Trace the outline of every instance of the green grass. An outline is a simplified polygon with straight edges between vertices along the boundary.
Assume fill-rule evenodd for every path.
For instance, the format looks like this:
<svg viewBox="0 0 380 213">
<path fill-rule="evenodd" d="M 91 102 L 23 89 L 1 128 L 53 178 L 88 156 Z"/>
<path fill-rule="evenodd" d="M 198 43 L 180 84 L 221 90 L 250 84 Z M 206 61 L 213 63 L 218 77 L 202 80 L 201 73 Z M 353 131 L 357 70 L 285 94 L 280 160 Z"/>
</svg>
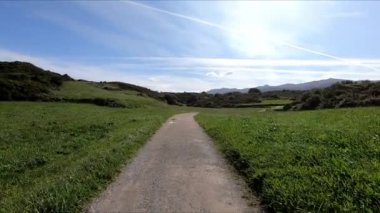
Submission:
<svg viewBox="0 0 380 213">
<path fill-rule="evenodd" d="M 287 99 L 266 99 L 262 100 L 259 104 L 265 104 L 263 105 L 270 104 L 274 104 L 283 105 L 291 103 L 291 100 Z"/>
<path fill-rule="evenodd" d="M 51 97 L 60 98 L 80 99 L 83 98 L 108 98 L 115 99 L 119 101 L 127 106 L 127 108 L 135 108 L 142 107 L 144 108 L 154 106 L 154 107 L 159 106 L 163 106 L 167 104 L 156 100 L 139 94 L 138 92 L 129 90 L 106 90 L 102 88 L 97 84 L 89 82 L 72 81 L 68 81 L 63 83 L 59 90 L 52 90 Z"/>
<path fill-rule="evenodd" d="M 291 103 L 292 101 L 288 99 L 265 99 L 258 103 L 251 103 L 237 104 L 236 106 L 239 108 L 251 108 L 249 107 L 256 108 L 264 108 L 276 106 L 282 106 Z"/>
<path fill-rule="evenodd" d="M 123 166 L 161 125 L 168 117 L 179 110 L 175 108 L 163 106 L 159 107 L 147 107 L 132 109 L 126 109 L 103 107 L 87 104 L 20 102 L 0 102 L 0 212 L 80 212 L 86 203 L 107 185 Z M 137 104 L 141 104 L 140 97 L 134 97 L 129 100 Z M 77 84 L 68 87 L 84 86 Z M 158 106 L 157 102 L 150 102 Z M 142 100 L 148 102 L 152 100 Z"/>
<path fill-rule="evenodd" d="M 136 92 L 107 85 L 109 90 L 102 89 L 100 84 L 85 82 L 65 82 L 60 89 L 51 91 L 50 97 L 72 99 L 95 98 L 115 99 L 125 104 L 127 108 L 114 108 L 89 104 L 22 102 L 0 102 L 0 212 L 79 212 L 110 183 L 118 172 L 169 116 L 179 112 L 192 111 L 200 111 L 197 120 L 215 140 L 218 146 L 235 167 L 246 177 L 249 184 L 269 206 L 278 211 L 318 211 L 379 212 L 380 205 L 380 108 L 365 108 L 296 112 L 265 112 L 261 109 L 213 109 L 170 107 L 164 103 Z M 274 104 L 271 99 L 264 104 Z"/>
<path fill-rule="evenodd" d="M 257 192 L 265 203 L 276 211 L 291 212 L 297 211 L 302 212 L 380 212 L 380 108 L 355 108 L 353 109 L 341 109 L 299 112 L 260 112 L 256 110 L 244 109 L 217 111 L 202 111 L 197 117 L 198 122 L 202 125 L 208 134 L 215 139 L 217 145 L 238 171 L 245 176 L 250 187 Z"/>
</svg>

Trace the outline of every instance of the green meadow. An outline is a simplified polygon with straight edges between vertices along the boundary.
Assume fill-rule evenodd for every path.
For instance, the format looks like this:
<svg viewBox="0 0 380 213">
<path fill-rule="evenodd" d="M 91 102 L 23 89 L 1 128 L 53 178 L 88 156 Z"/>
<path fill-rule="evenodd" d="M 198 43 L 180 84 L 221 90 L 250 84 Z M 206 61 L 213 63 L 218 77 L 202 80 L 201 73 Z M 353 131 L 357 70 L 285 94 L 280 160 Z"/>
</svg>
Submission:
<svg viewBox="0 0 380 213">
<path fill-rule="evenodd" d="M 22 212 L 26 211 L 41 212 L 68 212 L 81 211 L 86 202 L 109 183 L 119 170 L 136 152 L 174 111 L 168 108 L 117 109 L 113 108 L 96 106 L 88 104 L 46 103 L 16 102 L 0 103 L 0 212 Z"/>
<path fill-rule="evenodd" d="M 121 89 L 111 84 L 107 85 L 107 84 L 102 85 L 98 83 L 89 82 L 73 81 L 67 81 L 57 90 L 52 90 L 50 97 L 55 98 L 66 98 L 74 100 L 77 99 L 90 98 L 104 98 L 116 100 L 123 104 L 128 108 L 138 108 L 155 107 L 164 106 L 167 105 L 163 102 L 158 101 L 152 98 L 148 98 L 145 94 L 137 92 L 137 91 Z M 103 88 L 105 87 L 109 88 L 108 90 Z"/>
<path fill-rule="evenodd" d="M 205 111 L 197 116 L 197 120 L 214 140 L 218 147 L 235 168 L 245 177 L 249 185 L 271 209 L 281 212 L 378 212 L 380 208 L 380 108 L 353 108 L 351 109 L 340 109 L 293 112 L 260 112 L 259 110 L 245 109 Z"/>
<path fill-rule="evenodd" d="M 270 209 L 281 212 L 379 212 L 380 205 L 380 108 L 360 108 L 286 112 L 277 112 L 260 109 L 211 109 L 170 106 L 163 102 L 149 97 L 146 93 L 121 88 L 115 84 L 99 83 L 79 81 L 66 81 L 57 89 L 51 91 L 48 96 L 56 102 L 0 102 L 0 212 L 82 212 L 90 201 L 102 191 L 162 124 L 172 115 L 183 112 L 198 111 L 197 120 L 209 135 L 214 139 L 217 146 L 234 167 L 243 175 L 251 188 Z M 68 103 L 67 100 L 74 102 L 85 98 L 96 99 L 113 99 L 126 107 L 97 106 L 91 103 Z"/>
<path fill-rule="evenodd" d="M 122 90 L 109 91 L 101 88 L 96 84 L 85 82 L 65 82 L 60 89 L 52 91 L 51 97 L 76 99 L 85 98 L 112 98 L 126 105 L 126 108 L 115 108 L 90 104 L 43 102 L 0 102 L 0 212 L 78 212 L 83 210 L 90 199 L 102 190 L 137 151 L 163 123 L 172 115 L 182 110 L 145 96 L 134 91 Z"/>
</svg>

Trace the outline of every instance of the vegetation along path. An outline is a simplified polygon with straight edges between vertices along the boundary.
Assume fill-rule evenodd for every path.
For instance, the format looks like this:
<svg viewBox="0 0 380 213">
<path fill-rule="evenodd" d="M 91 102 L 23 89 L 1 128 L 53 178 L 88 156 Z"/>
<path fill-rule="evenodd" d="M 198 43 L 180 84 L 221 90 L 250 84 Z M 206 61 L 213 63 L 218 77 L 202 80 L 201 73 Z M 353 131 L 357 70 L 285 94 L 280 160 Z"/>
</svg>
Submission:
<svg viewBox="0 0 380 213">
<path fill-rule="evenodd" d="M 166 212 L 260 212 L 259 202 L 250 194 L 247 187 L 242 179 L 234 173 L 223 158 L 215 148 L 211 140 L 194 120 L 195 113 L 187 113 L 174 116 L 159 130 L 139 153 L 132 163 L 127 166 L 116 180 L 89 207 L 89 212 L 120 212 L 125 211 Z"/>
</svg>

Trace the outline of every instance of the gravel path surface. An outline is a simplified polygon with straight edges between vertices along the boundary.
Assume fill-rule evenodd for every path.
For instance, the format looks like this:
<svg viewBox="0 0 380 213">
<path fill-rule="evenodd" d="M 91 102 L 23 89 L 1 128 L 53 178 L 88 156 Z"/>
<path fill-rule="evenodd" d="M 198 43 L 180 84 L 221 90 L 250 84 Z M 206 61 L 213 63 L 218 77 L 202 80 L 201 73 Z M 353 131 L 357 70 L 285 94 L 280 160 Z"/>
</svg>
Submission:
<svg viewBox="0 0 380 213">
<path fill-rule="evenodd" d="M 214 146 L 212 140 L 205 134 L 203 130 L 194 120 L 195 113 L 187 113 L 172 116 L 139 152 L 135 158 L 121 173 L 116 179 L 88 208 L 88 212 L 261 212 L 261 208 L 257 199 L 252 196 L 243 180 L 234 172 Z"/>
</svg>

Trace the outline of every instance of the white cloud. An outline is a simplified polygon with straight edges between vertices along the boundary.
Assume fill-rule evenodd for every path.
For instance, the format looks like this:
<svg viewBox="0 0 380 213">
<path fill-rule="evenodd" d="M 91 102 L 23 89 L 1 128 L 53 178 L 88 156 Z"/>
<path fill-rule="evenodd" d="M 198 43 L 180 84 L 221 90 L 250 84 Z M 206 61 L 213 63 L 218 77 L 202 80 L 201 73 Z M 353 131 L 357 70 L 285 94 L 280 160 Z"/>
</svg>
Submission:
<svg viewBox="0 0 380 213">
<path fill-rule="evenodd" d="M 365 66 L 379 66 L 380 60 L 378 59 L 363 59 L 349 58 L 342 61 L 335 60 L 329 59 L 321 59 L 317 60 L 313 59 L 251 59 L 245 58 L 241 59 L 235 58 L 207 58 L 185 57 L 122 57 L 118 58 L 112 58 L 115 60 L 126 61 L 130 62 L 127 64 L 136 63 L 134 64 L 147 63 L 153 66 L 159 67 L 163 65 L 170 66 L 174 68 L 183 67 L 196 67 L 206 65 L 209 67 L 249 67 L 272 66 L 286 66 L 290 67 L 295 66 L 352 66 L 356 65 L 359 66 L 365 65 L 361 68 L 365 68 Z"/>
<path fill-rule="evenodd" d="M 231 71 L 224 72 L 220 71 L 210 71 L 212 72 L 207 72 L 206 75 L 207 76 L 211 77 L 222 78 L 226 76 L 232 75 L 234 73 Z"/>
<path fill-rule="evenodd" d="M 374 80 L 380 80 L 380 73 L 362 66 L 357 66 L 351 65 L 356 63 L 367 64 L 380 68 L 380 59 L 349 59 L 353 63 L 347 65 L 345 62 L 328 60 L 284 60 L 286 59 L 271 60 L 237 59 L 219 58 L 159 58 L 155 57 L 141 58 L 113 58 L 114 62 L 107 65 L 97 65 L 95 60 L 91 63 L 83 64 L 62 59 L 57 59 L 28 56 L 24 54 L 0 49 L 0 60 L 9 61 L 17 60 L 30 62 L 45 69 L 48 69 L 62 74 L 66 73 L 77 79 L 83 79 L 97 81 L 121 81 L 135 84 L 161 91 L 205 91 L 213 88 L 228 87 L 241 88 L 252 87 L 267 84 L 274 85 L 286 83 L 297 83 L 328 78 L 337 78 L 357 80 L 369 79 Z"/>
</svg>

